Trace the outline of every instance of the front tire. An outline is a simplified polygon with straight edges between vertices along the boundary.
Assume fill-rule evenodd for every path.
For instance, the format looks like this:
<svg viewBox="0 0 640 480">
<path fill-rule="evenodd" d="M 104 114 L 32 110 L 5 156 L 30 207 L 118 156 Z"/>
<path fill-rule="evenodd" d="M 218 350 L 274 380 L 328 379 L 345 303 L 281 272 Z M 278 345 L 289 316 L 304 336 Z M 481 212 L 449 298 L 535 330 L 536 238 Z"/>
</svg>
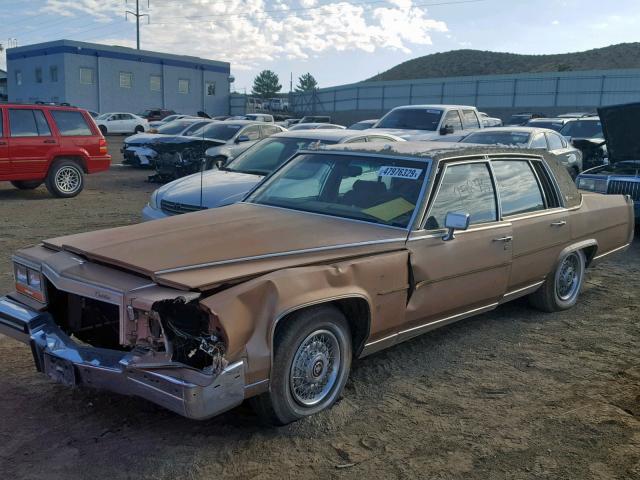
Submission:
<svg viewBox="0 0 640 480">
<path fill-rule="evenodd" d="M 82 191 L 84 186 L 84 175 L 81 167 L 74 161 L 65 159 L 56 161 L 50 169 L 46 178 L 45 183 L 48 190 L 52 195 L 61 198 L 69 198 L 74 197 Z"/>
<path fill-rule="evenodd" d="M 140 125 L 139 125 L 135 127 L 134 132 L 136 134 L 138 134 L 144 132 L 144 127 Z"/>
<path fill-rule="evenodd" d="M 30 181 L 26 180 L 21 180 L 23 181 L 11 181 L 10 183 L 16 188 L 22 190 L 31 190 L 35 189 L 40 186 L 43 182 L 40 180 L 34 180 Z"/>
<path fill-rule="evenodd" d="M 274 352 L 270 387 L 270 391 L 253 399 L 254 408 L 264 421 L 277 425 L 284 425 L 314 414 L 331 407 L 340 396 L 348 378 L 352 357 L 352 345 L 350 327 L 345 317 L 335 306 L 323 305 L 303 310 L 292 315 L 282 329 L 278 329 L 274 343 Z"/>
<path fill-rule="evenodd" d="M 586 258 L 583 251 L 578 250 L 569 253 L 560 260 L 554 270 L 547 278 L 542 286 L 529 297 L 533 306 L 545 312 L 555 312 L 568 309 L 575 306 L 583 284 L 586 265 Z"/>
</svg>

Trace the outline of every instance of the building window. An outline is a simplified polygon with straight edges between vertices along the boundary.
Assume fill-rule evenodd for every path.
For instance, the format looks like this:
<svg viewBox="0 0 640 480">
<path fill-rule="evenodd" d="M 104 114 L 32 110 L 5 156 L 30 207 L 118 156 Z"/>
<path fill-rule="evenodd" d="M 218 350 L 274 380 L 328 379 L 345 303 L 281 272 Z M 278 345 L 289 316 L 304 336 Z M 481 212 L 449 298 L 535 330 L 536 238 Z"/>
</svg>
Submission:
<svg viewBox="0 0 640 480">
<path fill-rule="evenodd" d="M 121 89 L 122 88 L 132 88 L 133 80 L 133 74 L 129 72 L 120 72 L 119 81 Z"/>
<path fill-rule="evenodd" d="M 56 66 L 50 66 L 50 78 L 51 82 L 58 82 L 58 67 Z"/>
<path fill-rule="evenodd" d="M 20 70 L 16 70 L 15 73 L 15 77 L 16 85 L 20 86 L 21 84 L 22 86 L 22 73 Z"/>
<path fill-rule="evenodd" d="M 188 94 L 190 89 L 190 81 L 187 79 L 179 79 L 178 82 L 178 93 L 183 94 Z"/>
<path fill-rule="evenodd" d="M 206 95 L 209 96 L 214 96 L 216 92 L 216 83 L 214 82 L 206 82 Z"/>
<path fill-rule="evenodd" d="M 157 75 L 150 75 L 150 90 L 153 91 L 161 91 L 161 76 Z"/>
<path fill-rule="evenodd" d="M 43 80 L 42 75 L 42 69 L 41 67 L 37 67 L 35 70 L 35 79 L 36 83 L 42 83 Z"/>
<path fill-rule="evenodd" d="M 80 82 L 81 84 L 92 85 L 95 83 L 94 74 L 94 68 L 80 67 Z"/>
</svg>

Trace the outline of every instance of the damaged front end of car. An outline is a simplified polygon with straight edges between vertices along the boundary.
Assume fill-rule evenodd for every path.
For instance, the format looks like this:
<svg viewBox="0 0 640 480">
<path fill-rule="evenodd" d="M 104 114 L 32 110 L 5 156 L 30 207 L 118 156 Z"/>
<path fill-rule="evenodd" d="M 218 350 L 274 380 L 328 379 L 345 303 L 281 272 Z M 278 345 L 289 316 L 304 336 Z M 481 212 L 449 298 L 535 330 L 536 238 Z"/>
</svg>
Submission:
<svg viewBox="0 0 640 480">
<path fill-rule="evenodd" d="M 30 345 L 37 370 L 65 385 L 92 387 L 144 398 L 188 418 L 199 419 L 209 418 L 236 406 L 244 400 L 245 369 L 244 360 L 228 362 L 225 356 L 227 341 L 216 314 L 199 303 L 200 293 L 176 290 L 159 286 L 141 277 L 88 262 L 67 252 L 50 253 L 41 264 L 36 257 L 43 254 L 43 247 L 33 247 L 34 258 L 15 257 L 16 292 L 0 298 L 0 332 Z"/>
<path fill-rule="evenodd" d="M 156 142 L 151 147 L 156 154 L 154 165 L 156 170 L 155 174 L 150 176 L 148 180 L 155 183 L 163 183 L 195 173 L 199 172 L 203 169 L 210 169 L 213 165 L 207 164 L 207 160 L 205 154 L 206 149 L 224 144 L 222 141 L 219 142 L 208 139 L 204 140 L 196 138 L 184 137 L 180 143 L 164 142 Z"/>
</svg>

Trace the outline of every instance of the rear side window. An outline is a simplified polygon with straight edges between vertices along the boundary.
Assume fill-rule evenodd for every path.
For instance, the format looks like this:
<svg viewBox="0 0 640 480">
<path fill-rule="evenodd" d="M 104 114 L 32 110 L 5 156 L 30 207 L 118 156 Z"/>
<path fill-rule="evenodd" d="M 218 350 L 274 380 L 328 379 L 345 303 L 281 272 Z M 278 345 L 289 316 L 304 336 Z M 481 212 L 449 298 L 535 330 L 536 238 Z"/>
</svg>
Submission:
<svg viewBox="0 0 640 480">
<path fill-rule="evenodd" d="M 546 135 L 550 150 L 558 150 L 564 148 L 563 143 L 563 142 L 560 136 L 555 134 L 547 133 Z"/>
<path fill-rule="evenodd" d="M 278 127 L 274 126 L 268 125 L 262 127 L 264 136 L 269 136 L 278 133 L 281 131 Z"/>
<path fill-rule="evenodd" d="M 535 175 L 528 161 L 522 160 L 499 160 L 492 162 L 493 168 L 498 186 L 499 190 L 503 216 L 513 215 L 537 211 L 545 209 L 543 196 L 539 185 Z"/>
<path fill-rule="evenodd" d="M 470 163 L 459 165 L 451 165 L 446 168 L 440 185 L 429 212 L 425 228 L 430 230 L 444 228 L 445 218 L 448 212 L 465 213 L 470 214 L 470 224 L 478 224 L 497 221 L 497 205 L 495 193 L 490 173 L 486 163 Z"/>
<path fill-rule="evenodd" d="M 448 126 L 453 127 L 454 131 L 462 129 L 462 123 L 459 114 L 457 110 L 452 110 L 447 113 L 443 122 L 443 126 Z"/>
<path fill-rule="evenodd" d="M 546 142 L 544 134 L 536 134 L 531 142 L 530 148 L 534 149 L 536 148 L 547 149 L 547 142 Z"/>
<path fill-rule="evenodd" d="M 9 109 L 10 136 L 15 137 L 48 136 L 52 135 L 43 113 L 41 110 L 23 109 Z"/>
<path fill-rule="evenodd" d="M 465 129 L 474 128 L 479 128 L 480 126 L 477 116 L 473 110 L 463 110 L 463 124 Z"/>
<path fill-rule="evenodd" d="M 81 112 L 77 111 L 70 111 L 52 110 L 51 113 L 57 126 L 59 131 L 62 136 L 90 136 L 92 133 Z"/>
</svg>

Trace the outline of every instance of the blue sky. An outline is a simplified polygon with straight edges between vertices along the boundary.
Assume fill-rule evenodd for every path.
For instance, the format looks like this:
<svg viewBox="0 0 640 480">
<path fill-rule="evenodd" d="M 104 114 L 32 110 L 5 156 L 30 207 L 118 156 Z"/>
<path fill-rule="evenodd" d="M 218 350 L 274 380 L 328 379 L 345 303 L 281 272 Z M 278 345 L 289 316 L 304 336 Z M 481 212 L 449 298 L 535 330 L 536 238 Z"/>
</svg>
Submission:
<svg viewBox="0 0 640 480">
<path fill-rule="evenodd" d="M 140 0 L 143 11 L 150 14 L 150 23 L 141 25 L 142 48 L 178 54 L 187 54 L 231 62 L 237 91 L 250 90 L 253 78 L 260 70 L 270 68 L 280 76 L 284 91 L 288 91 L 290 73 L 296 78 L 306 72 L 311 72 L 322 87 L 357 82 L 409 59 L 432 53 L 464 48 L 534 54 L 559 53 L 585 50 L 617 43 L 639 41 L 640 0 L 622 0 L 604 2 L 600 0 L 353 0 L 349 2 L 334 0 L 152 0 L 148 9 L 146 0 Z M 0 42 L 6 46 L 7 39 L 12 38 L 22 45 L 65 38 L 99 43 L 135 46 L 135 23 L 125 20 L 124 10 L 135 8 L 135 0 L 1 0 L 3 20 L 0 25 Z M 1 55 L 0 68 L 4 68 L 5 60 Z"/>
</svg>

